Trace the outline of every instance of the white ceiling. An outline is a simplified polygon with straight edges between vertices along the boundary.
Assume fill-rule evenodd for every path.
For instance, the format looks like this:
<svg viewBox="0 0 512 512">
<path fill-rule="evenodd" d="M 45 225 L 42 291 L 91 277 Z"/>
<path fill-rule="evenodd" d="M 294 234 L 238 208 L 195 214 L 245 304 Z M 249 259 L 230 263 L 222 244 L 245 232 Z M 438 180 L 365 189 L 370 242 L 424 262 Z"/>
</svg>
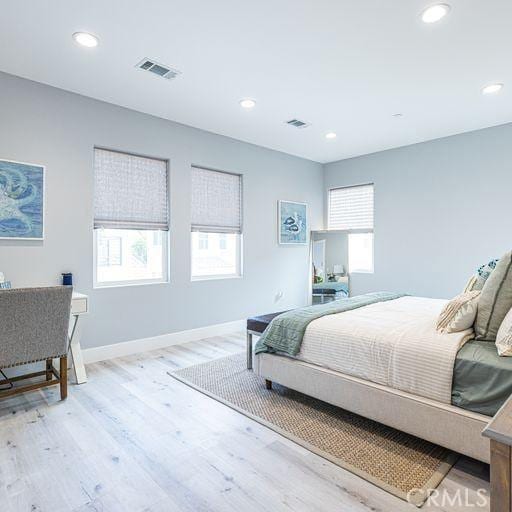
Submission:
<svg viewBox="0 0 512 512">
<path fill-rule="evenodd" d="M 105 101 L 320 162 L 327 162 L 512 121 L 512 2 L 508 0 L 444 0 L 452 5 L 450 15 L 435 25 L 423 24 L 418 16 L 430 0 L 183 0 L 51 0 L 0 0 L 0 70 Z M 146 56 L 181 70 L 183 74 L 172 82 L 135 69 L 134 65 Z M 76 31 L 89 31 L 100 36 L 100 45 L 93 50 L 77 46 L 70 36 Z M 504 90 L 496 96 L 481 96 L 480 87 L 490 82 L 505 82 Z M 283 123 L 294 116 L 313 124 L 301 131 Z M 255 110 L 243 111 L 237 102 L 245 96 L 258 100 Z M 334 130 L 339 137 L 326 141 L 324 134 Z M 405 114 L 402 118 L 391 117 L 398 112 Z"/>
</svg>

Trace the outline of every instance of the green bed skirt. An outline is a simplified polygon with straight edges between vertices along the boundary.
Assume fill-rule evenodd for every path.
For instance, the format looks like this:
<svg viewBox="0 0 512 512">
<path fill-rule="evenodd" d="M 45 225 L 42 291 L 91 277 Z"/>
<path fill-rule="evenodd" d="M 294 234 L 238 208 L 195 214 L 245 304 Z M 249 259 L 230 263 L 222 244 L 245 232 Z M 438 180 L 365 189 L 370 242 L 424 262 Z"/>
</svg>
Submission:
<svg viewBox="0 0 512 512">
<path fill-rule="evenodd" d="M 458 353 L 455 361 L 452 391 L 452 404 L 471 411 L 489 416 L 493 416 L 512 393 L 512 357 L 499 357 L 494 342 L 471 340 L 464 345 Z"/>
</svg>

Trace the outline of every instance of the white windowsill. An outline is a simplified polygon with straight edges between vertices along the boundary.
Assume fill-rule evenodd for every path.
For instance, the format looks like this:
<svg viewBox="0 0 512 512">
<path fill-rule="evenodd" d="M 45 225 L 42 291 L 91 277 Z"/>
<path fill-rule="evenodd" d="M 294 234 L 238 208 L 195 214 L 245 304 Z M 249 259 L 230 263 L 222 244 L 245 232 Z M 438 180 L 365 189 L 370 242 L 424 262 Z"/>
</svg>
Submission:
<svg viewBox="0 0 512 512">
<path fill-rule="evenodd" d="M 135 281 L 117 282 L 93 283 L 93 289 L 116 288 L 122 287 L 143 286 L 151 285 L 168 284 L 171 282 L 167 279 L 168 280 L 145 280 Z"/>
<path fill-rule="evenodd" d="M 192 282 L 201 281 L 224 280 L 225 279 L 239 279 L 243 278 L 243 275 L 217 275 L 213 276 L 192 276 L 191 279 Z"/>
</svg>

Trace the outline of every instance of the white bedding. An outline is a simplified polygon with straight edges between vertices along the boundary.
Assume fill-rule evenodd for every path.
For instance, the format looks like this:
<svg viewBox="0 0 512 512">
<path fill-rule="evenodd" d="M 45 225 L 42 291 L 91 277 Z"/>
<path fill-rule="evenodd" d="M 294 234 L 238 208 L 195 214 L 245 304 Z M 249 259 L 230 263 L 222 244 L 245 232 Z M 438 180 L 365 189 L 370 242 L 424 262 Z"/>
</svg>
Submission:
<svg viewBox="0 0 512 512">
<path fill-rule="evenodd" d="M 441 334 L 436 331 L 437 318 L 447 301 L 416 297 L 403 297 L 398 299 L 374 304 L 350 311 L 325 316 L 310 323 L 304 336 L 298 359 L 393 388 L 436 400 L 450 405 L 454 361 L 457 353 L 464 343 L 474 335 L 471 329 L 459 333 Z"/>
</svg>

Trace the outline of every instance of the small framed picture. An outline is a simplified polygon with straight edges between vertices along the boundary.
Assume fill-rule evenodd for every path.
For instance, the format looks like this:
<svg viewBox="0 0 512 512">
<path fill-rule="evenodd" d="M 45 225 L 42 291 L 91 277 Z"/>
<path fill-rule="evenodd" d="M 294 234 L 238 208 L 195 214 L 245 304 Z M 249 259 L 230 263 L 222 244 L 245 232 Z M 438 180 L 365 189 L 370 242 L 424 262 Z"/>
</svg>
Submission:
<svg viewBox="0 0 512 512">
<path fill-rule="evenodd" d="M 303 245 L 307 244 L 308 223 L 307 214 L 307 204 L 298 202 L 278 200 L 278 236 L 279 244 L 294 245 Z"/>
<path fill-rule="evenodd" d="M 44 236 L 44 182 L 45 166 L 6 160 L 0 160 L 0 238 L 7 239 L 42 240 Z"/>
</svg>

